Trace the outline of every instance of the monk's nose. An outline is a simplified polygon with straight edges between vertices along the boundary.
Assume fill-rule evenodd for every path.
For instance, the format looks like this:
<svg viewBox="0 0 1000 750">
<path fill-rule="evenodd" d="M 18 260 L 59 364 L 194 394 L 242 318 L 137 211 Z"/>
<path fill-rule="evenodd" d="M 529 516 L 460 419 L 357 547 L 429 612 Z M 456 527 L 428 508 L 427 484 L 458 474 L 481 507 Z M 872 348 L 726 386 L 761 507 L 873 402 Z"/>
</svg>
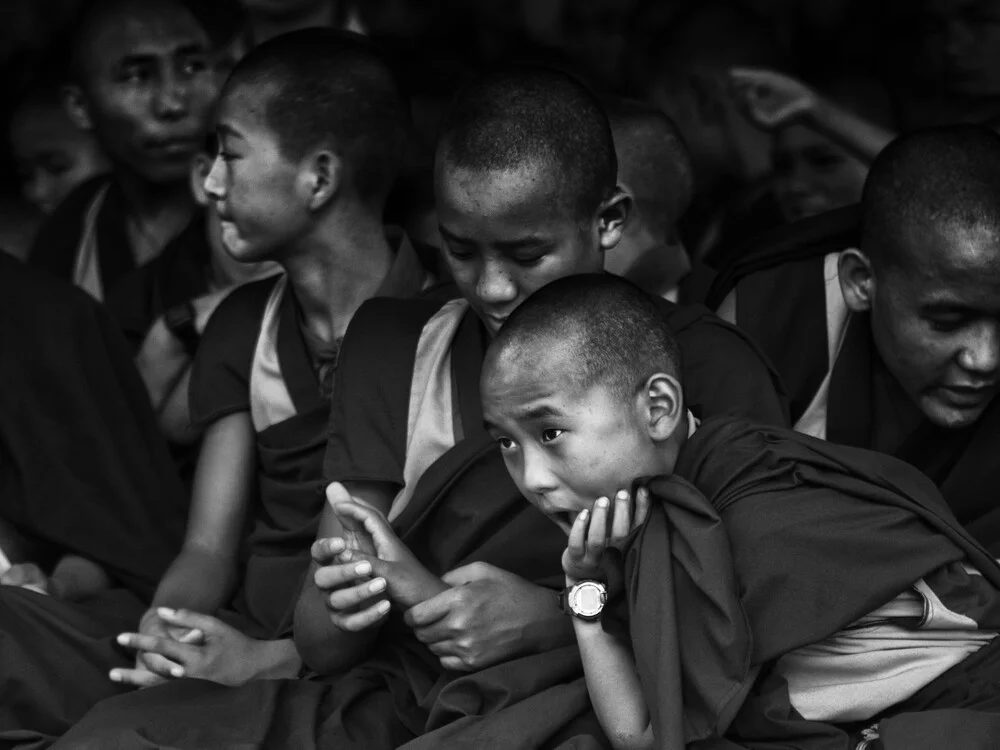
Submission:
<svg viewBox="0 0 1000 750">
<path fill-rule="evenodd" d="M 960 353 L 959 362 L 964 369 L 977 374 L 987 375 L 995 373 L 1000 369 L 1000 321 L 992 321 L 978 326 Z"/>
<path fill-rule="evenodd" d="M 500 265 L 488 259 L 484 264 L 477 287 L 477 294 L 483 302 L 498 303 L 512 301 L 516 295 L 516 287 L 508 272 Z"/>
</svg>

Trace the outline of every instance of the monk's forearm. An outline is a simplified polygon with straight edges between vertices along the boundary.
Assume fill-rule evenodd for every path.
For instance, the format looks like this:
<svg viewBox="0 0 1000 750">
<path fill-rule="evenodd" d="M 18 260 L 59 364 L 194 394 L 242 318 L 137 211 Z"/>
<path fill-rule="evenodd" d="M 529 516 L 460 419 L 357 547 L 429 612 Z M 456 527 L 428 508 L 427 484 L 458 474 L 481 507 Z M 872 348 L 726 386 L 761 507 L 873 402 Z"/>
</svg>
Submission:
<svg viewBox="0 0 1000 750">
<path fill-rule="evenodd" d="M 84 558 L 74 555 L 65 555 L 54 568 L 49 580 L 50 594 L 72 602 L 84 599 L 111 588 L 112 580 L 100 565 Z"/>
<path fill-rule="evenodd" d="M 649 712 L 639 681 L 631 649 L 617 638 L 605 632 L 599 622 L 590 622 L 574 619 L 573 624 L 580 650 L 589 694 L 599 721 L 615 750 L 626 750 L 652 748 L 654 744 Z"/>
<path fill-rule="evenodd" d="M 159 586 L 153 601 L 154 607 L 166 607 L 174 609 L 186 609 L 211 615 L 228 601 L 237 583 L 236 561 L 193 546 L 185 546 L 166 573 Z"/>
<path fill-rule="evenodd" d="M 888 143 L 894 139 L 896 134 L 864 119 L 826 99 L 821 99 L 817 105 L 808 115 L 809 121 L 815 128 L 855 153 L 865 161 L 870 163 Z"/>
<path fill-rule="evenodd" d="M 291 679 L 297 676 L 303 663 L 292 639 L 283 639 L 272 641 L 262 641 L 258 655 L 255 679 Z"/>
<path fill-rule="evenodd" d="M 322 593 L 312 582 L 316 570 L 313 563 L 297 603 L 294 615 L 294 644 L 304 664 L 310 669 L 321 674 L 335 673 L 350 668 L 364 659 L 377 636 L 379 628 L 375 626 L 358 632 L 346 631 L 333 624 Z"/>
</svg>

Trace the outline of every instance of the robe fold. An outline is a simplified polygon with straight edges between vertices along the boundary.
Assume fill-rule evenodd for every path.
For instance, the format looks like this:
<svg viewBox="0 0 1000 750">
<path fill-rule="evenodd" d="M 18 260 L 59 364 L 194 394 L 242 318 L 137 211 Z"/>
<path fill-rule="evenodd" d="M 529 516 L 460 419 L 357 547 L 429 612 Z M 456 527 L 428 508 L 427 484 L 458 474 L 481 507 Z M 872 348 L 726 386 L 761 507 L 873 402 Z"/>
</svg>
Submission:
<svg viewBox="0 0 1000 750">
<path fill-rule="evenodd" d="M 720 314 L 734 321 L 758 343 L 777 368 L 789 396 L 792 424 L 798 431 L 840 443 L 890 454 L 920 469 L 936 483 L 959 521 L 995 554 L 1000 555 L 1000 510 L 992 489 L 1000 480 L 1000 463 L 992 458 L 1000 439 L 1000 406 L 995 400 L 973 425 L 953 431 L 935 426 L 920 415 L 882 363 L 873 343 L 868 315 L 848 313 L 837 275 L 837 254 L 856 245 L 859 238 L 857 206 L 790 225 L 778 235 L 762 239 L 757 249 L 721 276 L 708 303 L 720 305 Z M 913 413 L 906 422 L 893 429 L 885 429 L 901 414 Z"/>
<path fill-rule="evenodd" d="M 1000 641 L 1000 566 L 955 520 L 931 482 L 903 463 L 868 451 L 834 445 L 785 430 L 762 428 L 737 420 L 718 419 L 705 422 L 681 450 L 674 477 L 653 479 L 648 485 L 656 502 L 649 522 L 631 536 L 624 549 L 625 596 L 636 663 L 660 748 L 796 748 L 802 750 L 854 750 L 867 737 L 879 736 L 886 750 L 940 748 L 941 732 L 919 733 L 932 716 L 940 716 L 953 733 L 944 747 L 983 748 L 981 737 L 1000 736 Z"/>
<path fill-rule="evenodd" d="M 0 253 L 0 339 L 4 344 L 0 363 L 0 516 L 18 532 L 40 542 L 47 558 L 33 560 L 45 567 L 69 552 L 97 562 L 112 578 L 114 589 L 81 603 L 70 603 L 22 589 L 0 586 L 0 746 L 12 741 L 12 735 L 37 738 L 65 728 L 99 698 L 119 691 L 106 677 L 107 668 L 124 663 L 112 640 L 125 624 L 134 625 L 182 541 L 188 504 L 125 340 L 107 313 L 84 293 Z M 91 696 L 89 702 L 57 687 L 62 680 L 73 681 Z"/>
</svg>

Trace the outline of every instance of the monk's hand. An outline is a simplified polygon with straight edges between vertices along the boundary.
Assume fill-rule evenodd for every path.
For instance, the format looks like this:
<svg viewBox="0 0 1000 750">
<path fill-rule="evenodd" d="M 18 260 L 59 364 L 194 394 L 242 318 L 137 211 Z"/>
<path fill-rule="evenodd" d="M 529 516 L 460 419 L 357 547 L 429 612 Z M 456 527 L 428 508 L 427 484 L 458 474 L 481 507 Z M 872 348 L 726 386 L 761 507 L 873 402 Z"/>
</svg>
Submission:
<svg viewBox="0 0 1000 750">
<path fill-rule="evenodd" d="M 42 594 L 54 593 L 50 590 L 50 579 L 35 563 L 20 563 L 12 566 L 2 574 L 0 574 L 0 585 L 13 586 L 29 589 Z"/>
<path fill-rule="evenodd" d="M 342 518 L 337 514 L 344 531 L 342 537 L 346 550 L 362 552 L 371 555 L 377 555 L 377 553 L 373 539 L 362 523 L 358 523 L 352 518 Z M 361 500 L 353 497 L 341 483 L 334 482 L 326 487 L 326 495 L 328 504 L 336 511 L 336 506 L 345 503 L 353 503 L 364 504 Z"/>
<path fill-rule="evenodd" d="M 179 662 L 171 660 L 159 652 L 138 650 L 134 667 L 130 669 L 122 668 L 111 669 L 108 677 L 113 681 L 141 688 L 149 687 L 163 683 L 173 677 L 183 676 L 183 667 Z M 117 640 L 123 646 L 130 646 L 130 636 L 139 635 L 155 638 L 170 639 L 182 644 L 201 644 L 204 640 L 204 633 L 196 628 L 177 627 L 162 619 L 157 608 L 150 608 L 140 621 L 138 634 L 120 634 Z"/>
<path fill-rule="evenodd" d="M 533 653 L 573 642 L 573 631 L 558 605 L 558 598 L 552 590 L 534 584 L 516 575 L 484 562 L 476 562 L 453 570 L 443 576 L 443 580 L 450 588 L 406 612 L 403 620 L 413 628 L 415 635 L 438 657 L 445 670 L 474 671 L 528 653 Z"/>
<path fill-rule="evenodd" d="M 406 609 L 426 600 L 448 588 L 446 584 L 427 570 L 398 537 L 385 516 L 379 510 L 364 502 L 356 499 L 349 502 L 336 503 L 333 507 L 334 512 L 345 528 L 361 528 L 372 542 L 374 554 L 347 549 L 339 557 L 341 562 L 369 563 L 374 577 L 372 584 L 382 581 L 390 601 Z"/>
<path fill-rule="evenodd" d="M 587 579 L 601 579 L 605 575 L 602 567 L 606 549 L 619 546 L 634 529 L 644 523 L 648 515 L 650 502 L 648 489 L 641 487 L 637 491 L 633 502 L 632 493 L 624 489 L 617 492 L 612 500 L 606 497 L 599 498 L 591 509 L 585 509 L 578 514 L 570 531 L 567 547 L 562 556 L 563 569 L 569 583 Z"/>
<path fill-rule="evenodd" d="M 235 628 L 212 616 L 186 610 L 176 610 L 160 607 L 157 612 L 160 621 L 177 630 L 200 634 L 201 640 L 197 642 L 183 642 L 172 637 L 139 633 L 123 633 L 117 638 L 120 645 L 142 652 L 144 656 L 158 656 L 173 665 L 166 676 L 177 678 L 189 677 L 208 680 L 230 686 L 241 685 L 254 678 L 259 671 L 267 642 L 250 638 Z M 141 687 L 147 686 L 142 675 L 129 674 L 132 670 L 113 670 L 119 673 L 118 681 L 131 683 Z"/>
<path fill-rule="evenodd" d="M 373 568 L 369 558 L 350 559 L 353 554 L 360 554 L 348 549 L 348 542 L 342 537 L 330 537 L 317 540 L 311 547 L 312 558 L 318 567 L 313 576 L 314 583 L 322 595 L 332 622 L 340 630 L 358 632 L 371 628 L 379 624 L 391 609 L 386 593 L 386 582 L 384 578 L 373 579 Z"/>
<path fill-rule="evenodd" d="M 821 101 L 818 94 L 800 81 L 774 71 L 751 68 L 734 68 L 729 71 L 730 82 L 740 105 L 751 121 L 762 129 L 771 130 L 783 127 L 816 111 Z"/>
</svg>

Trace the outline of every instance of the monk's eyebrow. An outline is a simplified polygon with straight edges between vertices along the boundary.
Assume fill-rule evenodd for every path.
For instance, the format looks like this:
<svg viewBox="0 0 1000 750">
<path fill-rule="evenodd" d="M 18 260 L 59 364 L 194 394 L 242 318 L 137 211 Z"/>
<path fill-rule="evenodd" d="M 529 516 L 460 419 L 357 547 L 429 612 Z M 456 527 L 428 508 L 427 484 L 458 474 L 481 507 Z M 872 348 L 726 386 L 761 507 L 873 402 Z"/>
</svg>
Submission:
<svg viewBox="0 0 1000 750">
<path fill-rule="evenodd" d="M 443 225 L 439 225 L 439 230 L 442 236 L 451 241 L 457 243 L 472 244 L 473 240 L 462 237 L 449 230 Z"/>
<path fill-rule="evenodd" d="M 559 417 L 563 414 L 551 406 L 547 404 L 537 406 L 529 407 L 520 412 L 519 419 L 531 421 L 536 420 L 554 417 Z"/>
</svg>

